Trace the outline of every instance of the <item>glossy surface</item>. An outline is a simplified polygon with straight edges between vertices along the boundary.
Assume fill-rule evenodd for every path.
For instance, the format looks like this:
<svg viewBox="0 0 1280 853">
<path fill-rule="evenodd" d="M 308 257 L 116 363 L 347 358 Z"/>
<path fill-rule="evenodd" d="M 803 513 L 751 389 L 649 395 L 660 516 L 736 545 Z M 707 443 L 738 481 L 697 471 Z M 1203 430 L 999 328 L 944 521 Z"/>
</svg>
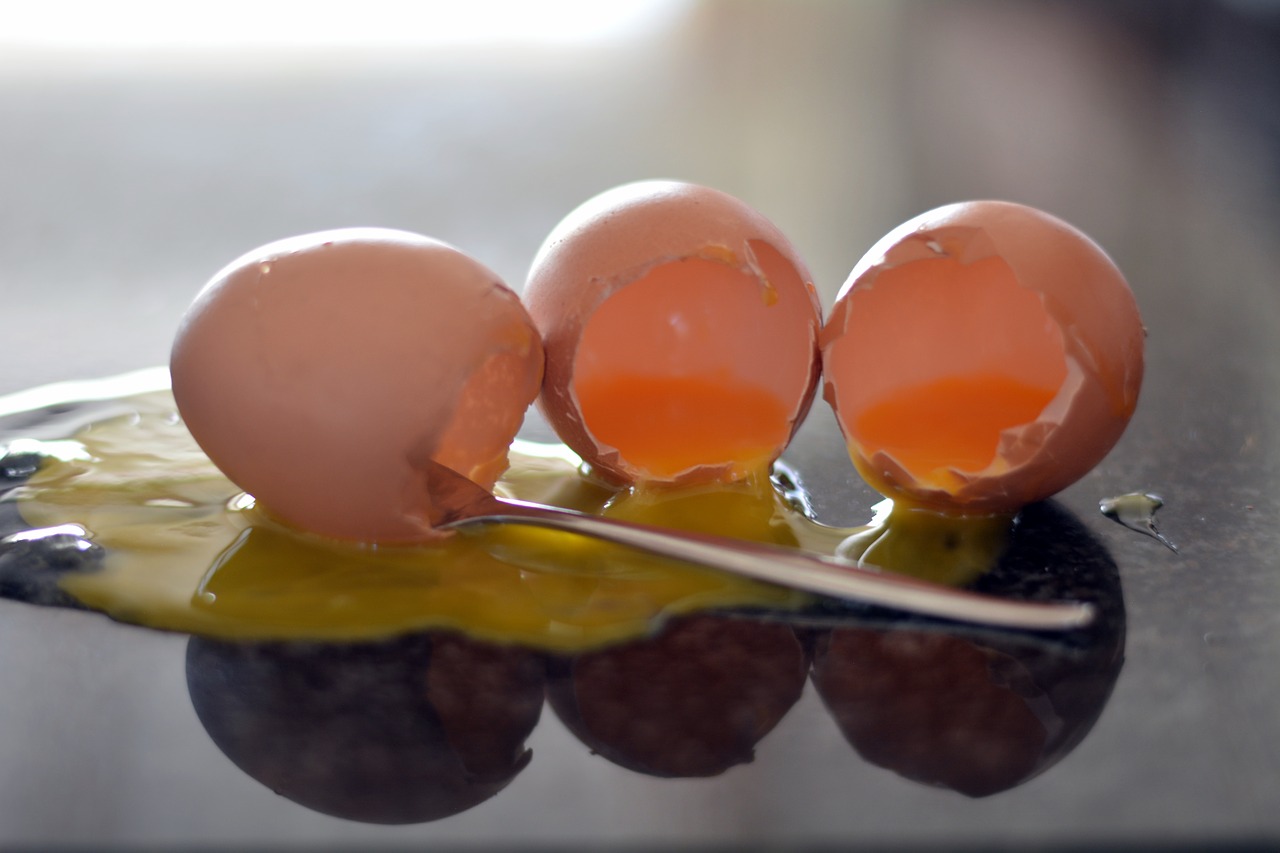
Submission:
<svg viewBox="0 0 1280 853">
<path fill-rule="evenodd" d="M 812 626 L 851 633 L 812 644 L 811 677 L 792 705 L 794 644 L 767 636 L 769 686 L 745 687 L 732 659 L 690 652 L 687 669 L 700 684 L 721 671 L 727 700 L 751 704 L 740 735 L 690 768 L 755 755 L 712 778 L 662 778 L 617 764 L 658 759 L 607 714 L 610 685 L 595 666 L 542 666 L 543 685 L 584 684 L 592 733 L 581 739 L 550 703 L 523 662 L 469 648 L 434 653 L 432 637 L 388 649 L 200 649 L 185 637 L 114 624 L 96 615 L 0 600 L 0 839 L 9 846 L 598 848 L 613 842 L 651 847 L 1085 846 L 1280 840 L 1280 687 L 1277 683 L 1280 372 L 1277 211 L 1275 23 L 1250 4 L 1193 3 L 1166 17 L 1160 4 L 874 3 L 701 5 L 660 33 L 606 46 L 473 53 L 461 47 L 371 58 L 328 51 L 322 60 L 78 58 L 0 51 L 5 122 L 0 130 L 0 261 L 7 359 L 0 360 L 0 392 L 160 364 L 193 287 L 236 252 L 279 236 L 359 223 L 405 228 L 465 246 L 509 281 L 519 281 L 541 239 L 566 210 L 601 187 L 670 173 L 726 189 L 766 210 L 807 256 L 826 307 L 855 259 L 895 222 L 956 198 L 1011 197 L 1058 213 L 1105 244 L 1132 284 L 1149 332 L 1143 397 L 1129 430 L 1106 462 L 1060 496 L 1075 535 L 1052 525 L 1026 576 L 1105 551 L 1093 570 L 1123 586 L 1124 630 L 1068 656 L 995 637 L 852 633 L 890 626 Z M 337 818 L 297 801 L 338 811 L 318 768 L 294 782 L 269 747 L 284 733 L 335 757 L 372 729 L 385 737 L 363 755 L 408 756 L 426 790 L 468 767 L 479 788 L 423 799 L 416 816 L 450 816 L 396 827 Z M 820 517 L 845 526 L 865 521 L 877 497 L 855 479 L 834 424 L 822 415 L 807 422 L 785 458 L 801 472 Z M 983 742 L 980 713 L 937 718 L 939 673 L 964 673 L 969 695 L 1009 722 L 983 774 L 950 784 L 1003 791 L 976 798 L 905 778 L 943 779 L 935 749 L 948 730 L 964 745 Z M 1164 498 L 1159 523 L 1180 554 L 1100 515 L 1101 498 L 1148 490 Z M 454 686 L 453 665 L 491 672 L 478 694 Z M 850 691 L 851 673 L 890 672 L 872 691 Z M 332 678 L 334 706 L 319 706 L 307 689 Z M 662 650 L 631 652 L 618 666 L 657 659 Z M 381 778 L 406 779 L 386 757 Z M 428 671 L 430 713 L 417 691 Z M 608 758 L 589 749 L 618 743 Z"/>
</svg>

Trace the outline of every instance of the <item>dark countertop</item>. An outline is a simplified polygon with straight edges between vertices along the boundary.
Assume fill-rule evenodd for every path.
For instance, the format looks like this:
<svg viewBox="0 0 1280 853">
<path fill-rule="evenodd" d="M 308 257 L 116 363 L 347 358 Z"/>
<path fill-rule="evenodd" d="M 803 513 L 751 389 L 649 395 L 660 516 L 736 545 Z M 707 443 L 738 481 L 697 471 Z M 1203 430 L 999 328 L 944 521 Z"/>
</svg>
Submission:
<svg viewBox="0 0 1280 853">
<path fill-rule="evenodd" d="M 1041 775 L 979 798 L 910 781 L 863 758 L 849 745 L 813 683 L 786 681 L 797 650 L 760 638 L 778 672 L 776 726 L 754 746 L 754 760 L 708 778 L 660 779 L 595 755 L 548 706 L 525 739 L 533 754 L 506 788 L 454 816 L 394 827 L 327 816 L 279 795 L 232 762 L 264 761 L 290 725 L 254 744 L 229 745 L 240 725 L 221 677 L 271 681 L 273 669 L 343 667 L 401 682 L 417 661 L 448 657 L 409 643 L 362 663 L 333 650 L 304 661 L 265 652 L 249 661 L 218 645 L 116 624 L 94 614 L 0 602 L 0 846 L 457 846 L 595 848 L 605 841 L 648 846 L 925 845 L 1280 842 L 1280 688 L 1273 661 L 1280 648 L 1280 580 L 1276 575 L 1280 401 L 1280 206 L 1280 19 L 1254 4 L 736 3 L 675 4 L 652 28 L 622 41 L 552 46 L 440 46 L 411 51 L 304 53 L 0 50 L 0 283 L 5 315 L 0 394 L 163 363 L 177 317 L 206 278 L 245 249 L 293 233 L 359 223 L 408 228 L 459 244 L 517 285 L 541 238 L 567 210 L 597 191 L 635 178 L 667 176 L 707 183 L 746 199 L 775 221 L 809 259 L 826 308 L 853 262 L 885 231 L 915 213 L 958 198 L 1005 197 L 1049 209 L 1093 235 L 1128 274 L 1149 330 L 1146 384 L 1131 428 L 1105 462 L 1058 499 L 1123 585 L 1124 623 L 1080 669 L 1017 653 L 1004 685 L 1017 693 L 1019 672 L 1074 686 L 1062 696 L 1030 695 L 1028 707 L 1082 729 L 1083 739 Z M 820 404 L 785 458 L 803 474 L 823 520 L 861 522 L 876 497 L 856 479 L 829 414 Z M 439 727 L 387 735 L 477 754 L 501 741 L 506 761 L 532 723 L 519 662 L 508 661 L 508 700 L 474 699 L 499 718 L 510 743 Z M 1138 489 L 1162 494 L 1161 528 L 1181 547 L 1178 555 L 1101 517 L 1098 499 Z M 468 762 L 471 783 L 497 786 L 505 778 L 488 757 Z M 938 672 L 962 672 L 974 646 L 942 648 Z M 803 635 L 834 671 L 840 643 Z M 319 776 L 335 767 L 314 744 L 305 751 Z M 835 674 L 825 689 L 833 696 L 865 682 Z M 870 723 L 864 753 L 894 740 Z M 294 783 L 257 764 L 256 774 L 284 789 Z M 972 724 L 1004 719 L 994 705 Z"/>
</svg>

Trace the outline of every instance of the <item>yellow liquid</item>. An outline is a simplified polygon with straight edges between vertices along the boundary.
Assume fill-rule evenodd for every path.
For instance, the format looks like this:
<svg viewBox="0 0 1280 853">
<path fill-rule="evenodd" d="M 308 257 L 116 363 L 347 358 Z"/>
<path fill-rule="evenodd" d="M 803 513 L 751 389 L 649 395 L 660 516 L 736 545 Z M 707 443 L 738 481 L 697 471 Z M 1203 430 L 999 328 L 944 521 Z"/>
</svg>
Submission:
<svg viewBox="0 0 1280 853">
<path fill-rule="evenodd" d="M 384 547 L 337 542 L 289 530 L 261 512 L 205 458 L 177 417 L 168 392 L 155 392 L 130 400 L 135 413 L 89 425 L 60 446 L 61 459 L 51 459 L 14 495 L 26 520 L 36 528 L 78 523 L 107 552 L 101 571 L 67 573 L 60 584 L 85 606 L 129 623 L 223 638 L 282 639 L 350 639 L 382 637 L 415 630 L 451 628 L 485 639 L 569 652 L 647 634 L 665 617 L 715 607 L 795 608 L 809 599 L 803 594 L 564 533 L 517 526 L 487 525 L 433 545 Z M 512 468 L 497 489 L 507 496 L 619 515 L 789 545 L 798 544 L 794 526 L 813 525 L 788 508 L 763 476 L 734 486 L 677 494 L 613 493 L 583 477 L 567 449 L 518 442 L 512 452 Z"/>
<path fill-rule="evenodd" d="M 129 413 L 91 423 L 66 440 L 24 443 L 47 459 L 27 483 L 8 494 L 35 529 L 77 524 L 106 554 L 99 570 L 71 571 L 61 577 L 60 588 L 82 604 L 123 622 L 219 638 L 338 640 L 375 639 L 424 630 L 454 629 L 480 639 L 571 653 L 652 633 L 667 617 L 718 608 L 800 609 L 813 599 L 805 594 L 566 533 L 516 525 L 487 525 L 469 529 L 435 545 L 377 547 L 325 539 L 287 528 L 264 514 L 215 468 L 183 427 L 167 390 L 122 397 Z M 613 490 L 582 474 L 579 459 L 563 446 L 515 442 L 511 467 L 495 489 L 502 495 L 642 523 L 769 543 L 874 563 L 877 567 L 946 584 L 966 584 L 995 563 L 1010 519 L 945 517 L 883 502 L 873 524 L 848 530 L 819 525 L 774 489 L 765 469 L 734 484 Z"/>
<path fill-rule="evenodd" d="M 626 375 L 576 382 L 575 389 L 586 425 L 598 441 L 620 450 L 626 459 L 657 477 L 670 478 L 698 465 L 734 463 L 743 470 L 766 459 L 787 440 L 791 414 L 775 394 L 725 378 Z"/>
</svg>

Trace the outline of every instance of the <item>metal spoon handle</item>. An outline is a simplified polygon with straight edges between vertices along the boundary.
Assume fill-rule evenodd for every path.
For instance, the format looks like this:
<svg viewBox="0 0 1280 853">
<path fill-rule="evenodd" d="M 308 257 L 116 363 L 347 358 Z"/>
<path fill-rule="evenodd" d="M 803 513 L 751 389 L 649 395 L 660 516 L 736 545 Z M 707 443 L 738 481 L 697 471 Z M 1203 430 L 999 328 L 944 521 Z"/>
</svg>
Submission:
<svg viewBox="0 0 1280 853">
<path fill-rule="evenodd" d="M 675 532 L 519 501 L 501 500 L 501 504 L 512 511 L 489 513 L 455 520 L 446 526 L 457 527 L 481 523 L 523 524 L 566 531 L 636 548 L 650 553 L 718 569 L 770 583 L 951 620 L 1027 630 L 1070 630 L 1088 625 L 1095 614 L 1092 605 L 1080 602 L 1045 603 L 1013 601 L 940 586 L 905 577 L 866 569 L 853 564 L 775 546 L 689 532 Z"/>
</svg>

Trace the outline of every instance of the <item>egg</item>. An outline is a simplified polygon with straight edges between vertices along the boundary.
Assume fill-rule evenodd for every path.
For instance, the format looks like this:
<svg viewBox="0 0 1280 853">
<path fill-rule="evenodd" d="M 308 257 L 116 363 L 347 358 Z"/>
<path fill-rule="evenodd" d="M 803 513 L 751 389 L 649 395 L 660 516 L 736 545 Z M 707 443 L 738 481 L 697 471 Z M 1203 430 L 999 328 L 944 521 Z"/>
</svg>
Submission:
<svg viewBox="0 0 1280 853">
<path fill-rule="evenodd" d="M 808 272 L 790 241 L 770 222 L 739 199 L 706 187 L 676 181 L 642 181 L 606 191 L 574 210 L 552 231 L 535 258 L 522 296 L 544 340 L 547 372 L 538 406 L 560 438 L 604 478 L 618 483 L 687 484 L 736 481 L 764 469 L 782 452 L 813 401 L 818 377 L 817 339 L 821 323 L 819 302 Z"/>
<path fill-rule="evenodd" d="M 1135 300 L 1120 270 L 1093 241 L 1064 221 L 1030 207 L 997 200 L 946 205 L 918 216 L 888 233 L 860 260 L 842 288 L 821 336 L 825 397 L 833 409 L 858 471 L 877 491 L 910 504 L 961 513 L 1007 513 L 1058 492 L 1088 473 L 1117 442 L 1136 408 L 1143 372 L 1144 331 Z"/>
<path fill-rule="evenodd" d="M 204 452 L 232 482 L 253 496 L 268 513 L 295 527 L 328 537 L 374 542 L 419 542 L 439 536 L 431 527 L 432 496 L 424 485 L 423 467 L 438 462 L 489 488 L 506 466 L 508 448 L 539 388 L 544 363 L 538 333 L 516 295 L 490 270 L 457 249 L 428 237 L 387 229 L 344 229 L 301 236 L 266 245 L 239 258 L 214 276 L 184 316 L 173 345 L 170 365 L 174 397 L 185 424 Z"/>
</svg>

